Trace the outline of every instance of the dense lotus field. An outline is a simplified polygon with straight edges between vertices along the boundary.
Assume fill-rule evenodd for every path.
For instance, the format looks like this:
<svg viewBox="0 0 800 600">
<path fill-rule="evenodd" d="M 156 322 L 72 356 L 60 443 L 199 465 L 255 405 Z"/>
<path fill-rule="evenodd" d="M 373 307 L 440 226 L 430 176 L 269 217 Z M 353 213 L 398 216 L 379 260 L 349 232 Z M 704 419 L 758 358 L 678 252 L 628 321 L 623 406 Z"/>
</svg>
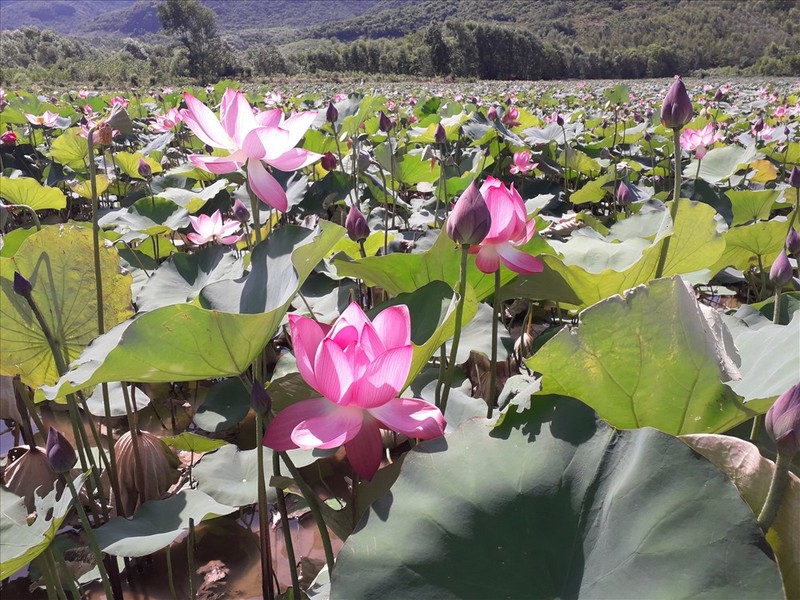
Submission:
<svg viewBox="0 0 800 600">
<path fill-rule="evenodd" d="M 107 93 L 83 89 L 44 95 L 0 89 L 0 228 L 0 349 L 3 485 L 0 489 L 0 591 L 4 598 L 582 598 L 800 598 L 800 282 L 797 272 L 800 189 L 800 86 L 795 82 L 676 81 L 398 86 L 348 92 L 338 85 L 250 89 L 229 80 L 209 87 Z"/>
</svg>

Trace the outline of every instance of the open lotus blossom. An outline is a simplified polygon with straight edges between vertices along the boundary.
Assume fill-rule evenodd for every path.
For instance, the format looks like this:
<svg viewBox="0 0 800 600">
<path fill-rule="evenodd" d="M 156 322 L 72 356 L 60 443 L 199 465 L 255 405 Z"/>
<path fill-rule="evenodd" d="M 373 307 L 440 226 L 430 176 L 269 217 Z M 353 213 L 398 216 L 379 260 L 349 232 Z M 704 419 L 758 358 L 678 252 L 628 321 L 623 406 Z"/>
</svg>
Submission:
<svg viewBox="0 0 800 600">
<path fill-rule="evenodd" d="M 526 174 L 535 169 L 538 165 L 538 163 L 530 163 L 530 152 L 526 150 L 526 151 L 515 152 L 513 156 L 513 160 L 509 170 L 511 174 Z"/>
<path fill-rule="evenodd" d="M 124 108 L 127 108 L 129 101 L 123 97 L 119 96 L 116 96 L 111 98 L 110 103 L 111 106 L 119 105 Z"/>
<path fill-rule="evenodd" d="M 519 111 L 515 106 L 511 106 L 508 110 L 503 116 L 502 121 L 505 126 L 509 128 L 517 127 L 521 123 L 517 120 L 519 117 Z"/>
<path fill-rule="evenodd" d="M 196 233 L 191 233 L 187 234 L 187 238 L 198 246 L 212 241 L 227 245 L 234 244 L 240 240 L 241 236 L 233 234 L 239 229 L 240 225 L 239 221 L 229 220 L 223 221 L 220 211 L 218 209 L 210 216 L 204 214 L 189 217 L 192 226 Z"/>
<path fill-rule="evenodd" d="M 241 92 L 228 89 L 222 98 L 219 120 L 209 108 L 189 93 L 185 93 L 184 97 L 188 108 L 181 111 L 184 121 L 199 139 L 210 146 L 229 151 L 227 156 L 190 155 L 189 160 L 198 167 L 216 174 L 230 173 L 246 165 L 249 188 L 258 198 L 274 208 L 284 212 L 288 207 L 288 200 L 282 187 L 263 165 L 262 160 L 275 168 L 285 171 L 292 171 L 311 164 L 319 159 L 322 155 L 295 147 L 316 117 L 317 113 L 312 111 L 295 114 L 286 119 L 281 109 L 273 109 L 254 115 L 250 105 Z"/>
<path fill-rule="evenodd" d="M 168 132 L 178 125 L 183 120 L 183 116 L 178 109 L 172 108 L 164 115 L 154 115 L 155 123 L 150 126 L 152 130 L 157 133 L 164 133 Z"/>
<path fill-rule="evenodd" d="M 59 115 L 50 111 L 45 111 L 45 113 L 41 115 L 35 115 L 27 113 L 23 114 L 29 122 L 33 125 L 49 127 L 55 127 L 59 118 Z"/>
<path fill-rule="evenodd" d="M 335 448 L 343 444 L 350 462 L 356 472 L 365 479 L 371 479 L 380 465 L 383 453 L 381 429 L 393 430 L 415 438 L 430 439 L 443 435 L 445 421 L 439 409 L 420 399 L 398 397 L 409 374 L 413 352 L 410 337 L 410 316 L 406 305 L 393 306 L 384 310 L 371 322 L 356 303 L 352 303 L 331 326 L 322 325 L 311 319 L 297 315 L 290 315 L 289 322 L 296 360 L 301 375 L 322 397 L 298 402 L 282 410 L 270 423 L 263 440 L 264 445 L 279 451 L 300 448 Z"/>
<path fill-rule="evenodd" d="M 477 253 L 476 264 L 483 273 L 493 273 L 498 270 L 501 262 L 511 270 L 524 275 L 543 271 L 543 265 L 539 259 L 515 248 L 528 242 L 535 232 L 535 220 L 526 221 L 527 215 L 523 200 L 512 184 L 509 190 L 499 179 L 489 176 L 480 189 L 491 215 L 491 225 L 489 232 L 480 244 L 470 248 L 470 253 Z"/>
<path fill-rule="evenodd" d="M 705 154 L 709 146 L 713 145 L 719 138 L 719 134 L 715 132 L 711 123 L 707 123 L 706 126 L 699 130 L 695 130 L 687 128 L 683 130 L 680 136 L 680 144 L 682 148 L 688 151 L 696 151 L 697 157 L 702 158 Z"/>
</svg>

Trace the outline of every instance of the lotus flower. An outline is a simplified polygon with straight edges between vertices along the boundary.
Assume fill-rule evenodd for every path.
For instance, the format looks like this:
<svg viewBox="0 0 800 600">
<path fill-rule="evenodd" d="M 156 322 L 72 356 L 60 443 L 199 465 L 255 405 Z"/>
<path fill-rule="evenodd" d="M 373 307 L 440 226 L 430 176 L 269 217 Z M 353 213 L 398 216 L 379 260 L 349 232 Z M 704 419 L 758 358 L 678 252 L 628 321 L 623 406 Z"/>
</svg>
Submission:
<svg viewBox="0 0 800 600">
<path fill-rule="evenodd" d="M 712 124 L 708 123 L 703 129 L 697 130 L 685 128 L 681 134 L 680 139 L 680 144 L 682 148 L 688 151 L 697 151 L 698 158 L 702 158 L 708 147 L 714 144 L 719 138 L 718 134 L 714 132 Z"/>
<path fill-rule="evenodd" d="M 666 127 L 674 129 L 679 129 L 691 121 L 693 114 L 693 109 L 692 104 L 685 87 L 680 77 L 676 76 L 673 83 L 663 101 L 661 111 L 661 123 Z"/>
<path fill-rule="evenodd" d="M 477 246 L 470 247 L 470 253 L 477 253 L 476 264 L 483 273 L 493 273 L 499 269 L 500 261 L 508 268 L 518 273 L 525 274 L 537 273 L 544 269 L 540 260 L 515 248 L 528 242 L 535 232 L 535 220 L 526 221 L 527 214 L 523 200 L 512 184 L 509 190 L 500 180 L 490 176 L 486 180 L 480 190 L 491 215 L 491 226 L 484 240 Z"/>
<path fill-rule="evenodd" d="M 23 113 L 26 118 L 32 125 L 48 127 L 55 127 L 59 118 L 59 114 L 46 110 L 44 114 L 39 116 L 27 113 Z"/>
<path fill-rule="evenodd" d="M 231 220 L 227 220 L 223 222 L 219 209 L 210 216 L 202 214 L 197 217 L 192 216 L 188 217 L 196 233 L 191 233 L 187 234 L 187 238 L 192 242 L 198 245 L 201 245 L 211 241 L 215 241 L 227 245 L 234 244 L 240 240 L 242 236 L 232 235 L 240 226 L 239 222 Z"/>
<path fill-rule="evenodd" d="M 290 314 L 289 322 L 298 368 L 303 377 L 322 397 L 298 402 L 281 411 L 270 423 L 263 440 L 264 445 L 279 451 L 300 448 L 335 448 L 343 444 L 350 462 L 356 472 L 365 479 L 371 479 L 380 465 L 383 452 L 381 429 L 390 429 L 416 438 L 429 439 L 442 436 L 445 422 L 439 410 L 423 400 L 397 397 L 409 374 L 413 352 L 410 340 L 410 316 L 406 305 L 393 306 L 381 312 L 371 322 L 356 303 L 352 303 L 332 326 L 324 326 L 311 319 Z"/>
<path fill-rule="evenodd" d="M 784 448 L 792 455 L 800 451 L 800 382 L 782 394 L 768 411 L 764 423 L 767 432 L 780 448 Z"/>
<path fill-rule="evenodd" d="M 184 97 L 188 108 L 181 111 L 186 124 L 201 141 L 215 148 L 227 150 L 230 154 L 222 157 L 199 155 L 190 155 L 189 160 L 198 167 L 216 174 L 226 174 L 234 171 L 246 164 L 249 187 L 257 197 L 270 206 L 284 212 L 288 207 L 288 201 L 284 190 L 274 177 L 267 171 L 261 161 L 281 170 L 290 171 L 304 167 L 319 159 L 321 155 L 295 147 L 316 117 L 317 112 L 309 111 L 293 115 L 286 120 L 281 109 L 265 111 L 254 116 L 250 105 L 242 93 L 228 88 L 222 99 L 219 119 L 201 102 L 189 93 L 185 93 Z"/>
<path fill-rule="evenodd" d="M 538 163 L 530 163 L 530 152 L 526 150 L 526 151 L 515 152 L 513 156 L 513 161 L 509 170 L 511 174 L 526 174 L 534 169 L 538 166 Z"/>
<path fill-rule="evenodd" d="M 156 123 L 150 126 L 152 130 L 157 133 L 164 133 L 168 132 L 178 125 L 183 120 L 183 116 L 178 109 L 172 108 L 164 115 L 154 115 Z"/>
</svg>

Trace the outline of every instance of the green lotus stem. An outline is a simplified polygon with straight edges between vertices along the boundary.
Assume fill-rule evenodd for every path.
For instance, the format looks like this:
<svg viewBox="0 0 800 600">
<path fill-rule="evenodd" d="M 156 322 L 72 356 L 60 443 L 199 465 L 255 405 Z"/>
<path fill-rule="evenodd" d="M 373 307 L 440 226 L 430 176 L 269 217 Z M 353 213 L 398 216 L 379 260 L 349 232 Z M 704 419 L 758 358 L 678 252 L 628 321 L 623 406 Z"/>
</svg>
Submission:
<svg viewBox="0 0 800 600">
<path fill-rule="evenodd" d="M 780 324 L 780 314 L 781 294 L 781 290 L 779 286 L 776 286 L 774 303 L 773 316 L 773 324 Z"/>
<path fill-rule="evenodd" d="M 772 525 L 777 515 L 785 489 L 789 480 L 789 469 L 794 453 L 779 444 L 775 469 L 768 493 L 764 504 L 758 517 L 758 523 L 764 533 L 768 531 Z"/>
<path fill-rule="evenodd" d="M 331 543 L 330 536 L 321 511 L 318 498 L 305 481 L 299 471 L 293 463 L 286 452 L 279 452 L 280 457 L 286 465 L 299 488 L 310 509 L 312 515 L 320 533 L 329 573 L 333 573 L 334 563 L 335 561 Z"/>
<path fill-rule="evenodd" d="M 255 234 L 255 240 L 257 246 L 262 240 L 259 206 L 259 200 L 250 187 L 249 183 L 246 182 L 246 187 L 251 203 L 251 212 L 253 219 L 253 230 Z"/>
<path fill-rule="evenodd" d="M 139 450 L 138 439 L 138 419 L 129 395 L 126 382 L 122 382 L 122 389 L 131 439 L 134 461 L 135 473 L 140 482 L 144 482 L 145 478 Z M 140 500 L 142 499 L 141 492 L 137 485 L 137 494 Z M 117 506 L 118 513 L 121 507 Z"/>
<path fill-rule="evenodd" d="M 195 527 L 194 518 L 189 518 L 189 532 L 187 542 L 187 556 L 188 572 L 189 596 L 192 600 L 196 600 L 196 591 L 194 583 L 194 557 L 195 535 Z"/>
<path fill-rule="evenodd" d="M 749 439 L 750 442 L 757 445 L 758 438 L 759 438 L 761 433 L 763 422 L 763 415 L 758 415 L 753 418 L 753 422 L 751 428 Z"/>
<path fill-rule="evenodd" d="M 384 239 L 383 252 L 385 257 L 388 253 L 388 207 L 389 203 L 388 198 L 388 190 L 385 175 L 382 168 L 378 163 L 378 171 L 381 178 L 384 191 L 384 213 L 383 217 Z"/>
<path fill-rule="evenodd" d="M 72 480 L 68 476 L 64 478 L 72 496 L 82 525 L 86 534 L 89 547 L 95 559 L 103 585 L 104 591 L 107 598 L 111 599 L 115 598 L 111 586 L 105 566 L 103 562 L 103 557 L 82 505 L 77 491 Z"/>
<path fill-rule="evenodd" d="M 45 584 L 48 600 L 57 600 L 64 594 L 62 590 L 55 566 L 52 562 L 52 558 L 48 548 L 40 557 L 39 563 Z"/>
<path fill-rule="evenodd" d="M 672 205 L 670 209 L 670 215 L 672 220 L 673 230 L 673 236 L 675 229 L 675 222 L 679 203 L 681 184 L 681 174 L 680 170 L 681 164 L 680 129 L 676 127 L 673 131 L 674 153 L 674 185 Z M 667 236 L 662 242 L 658 264 L 656 269 L 655 278 L 662 277 L 670 243 L 671 236 Z"/>
<path fill-rule="evenodd" d="M 52 545 L 48 547 L 47 552 L 52 554 L 56 561 L 64 573 L 70 573 L 62 554 L 56 546 Z M 82 600 L 81 595 L 72 577 L 67 577 L 67 584 L 71 597 L 75 600 Z M 118 597 L 122 597 L 121 592 Z"/>
<path fill-rule="evenodd" d="M 287 554 L 287 558 L 290 564 L 290 572 L 294 594 L 300 594 L 299 576 L 297 570 L 297 565 L 288 517 L 288 512 L 284 492 L 280 487 L 276 486 L 277 503 L 279 512 L 281 516 L 282 531 L 284 536 L 284 542 Z M 278 453 L 273 452 L 272 456 L 273 468 L 273 473 L 275 477 L 281 476 L 280 463 L 280 458 Z"/>
<path fill-rule="evenodd" d="M 171 553 L 171 545 L 168 545 L 166 551 L 166 560 L 167 568 L 168 584 L 172 600 L 178 600 L 177 594 L 175 588 L 174 582 L 173 567 Z"/>
<path fill-rule="evenodd" d="M 94 144 L 93 137 L 97 126 L 90 129 L 87 135 L 89 158 L 89 170 L 91 190 L 92 210 L 92 223 L 93 245 L 97 308 L 98 334 L 104 334 L 104 321 L 103 290 L 100 259 L 99 234 L 100 229 L 98 221 L 99 203 L 97 192 L 96 175 L 96 167 L 94 159 Z"/>
<path fill-rule="evenodd" d="M 762 258 L 762 257 L 759 253 L 757 256 L 761 286 L 761 290 L 758 296 L 760 301 L 762 299 L 767 288 L 767 272 L 764 268 Z"/>
<path fill-rule="evenodd" d="M 455 329 L 451 349 L 447 373 L 440 405 L 439 408 L 444 416 L 448 399 L 454 376 L 458 348 L 462 327 L 464 303 L 466 291 L 467 267 L 467 260 L 469 245 L 463 243 L 460 267 L 459 296 L 456 312 L 456 316 Z"/>
<path fill-rule="evenodd" d="M 33 221 L 37 231 L 41 231 L 42 227 L 38 215 L 35 210 L 31 207 L 27 205 L 23 204 L 15 204 L 14 207 L 22 208 L 31 215 Z"/>
<path fill-rule="evenodd" d="M 264 447 L 262 441 L 264 430 L 264 420 L 261 414 L 256 413 L 256 442 L 258 477 L 257 481 L 258 505 L 259 535 L 261 546 L 262 593 L 265 599 L 274 600 L 272 554 L 269 536 L 268 512 L 264 467 Z"/>
<path fill-rule="evenodd" d="M 120 493 L 118 475 L 116 456 L 114 446 L 115 444 L 112 425 L 110 402 L 107 383 L 102 383 L 101 388 L 103 399 L 105 421 L 107 433 L 108 455 L 106 466 L 108 468 L 111 487 L 113 492 L 117 498 L 121 497 Z"/>
<path fill-rule="evenodd" d="M 446 372 L 446 364 L 447 359 L 446 354 L 446 344 L 443 343 L 440 347 L 439 372 L 437 384 L 435 390 L 435 405 L 439 407 L 442 390 L 441 388 L 445 378 Z"/>
<path fill-rule="evenodd" d="M 491 342 L 491 356 L 489 393 L 487 415 L 487 419 L 492 419 L 493 411 L 497 398 L 497 362 L 498 340 L 498 326 L 500 307 L 500 269 L 498 264 L 498 268 L 495 272 L 495 280 L 493 306 L 492 333 Z"/>
<path fill-rule="evenodd" d="M 797 215 L 798 211 L 800 211 L 800 188 L 796 188 L 796 197 L 794 209 L 791 214 L 791 218 L 789 221 L 787 232 L 787 236 L 792 231 Z"/>
</svg>

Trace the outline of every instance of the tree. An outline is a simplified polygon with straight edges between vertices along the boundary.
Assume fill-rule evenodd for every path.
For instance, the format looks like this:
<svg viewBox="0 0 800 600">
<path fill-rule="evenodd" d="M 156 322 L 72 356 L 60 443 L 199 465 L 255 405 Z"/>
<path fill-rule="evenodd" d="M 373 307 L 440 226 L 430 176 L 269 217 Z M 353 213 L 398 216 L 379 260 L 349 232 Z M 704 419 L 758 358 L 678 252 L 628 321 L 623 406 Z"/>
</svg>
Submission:
<svg viewBox="0 0 800 600">
<path fill-rule="evenodd" d="M 175 35 L 187 50 L 188 66 L 188 74 L 199 79 L 203 83 L 207 83 L 210 78 L 218 73 L 221 62 L 221 55 L 223 48 L 216 26 L 216 15 L 212 10 L 202 5 L 199 0 L 166 0 L 157 6 L 157 14 L 162 27 L 166 31 Z"/>
</svg>

